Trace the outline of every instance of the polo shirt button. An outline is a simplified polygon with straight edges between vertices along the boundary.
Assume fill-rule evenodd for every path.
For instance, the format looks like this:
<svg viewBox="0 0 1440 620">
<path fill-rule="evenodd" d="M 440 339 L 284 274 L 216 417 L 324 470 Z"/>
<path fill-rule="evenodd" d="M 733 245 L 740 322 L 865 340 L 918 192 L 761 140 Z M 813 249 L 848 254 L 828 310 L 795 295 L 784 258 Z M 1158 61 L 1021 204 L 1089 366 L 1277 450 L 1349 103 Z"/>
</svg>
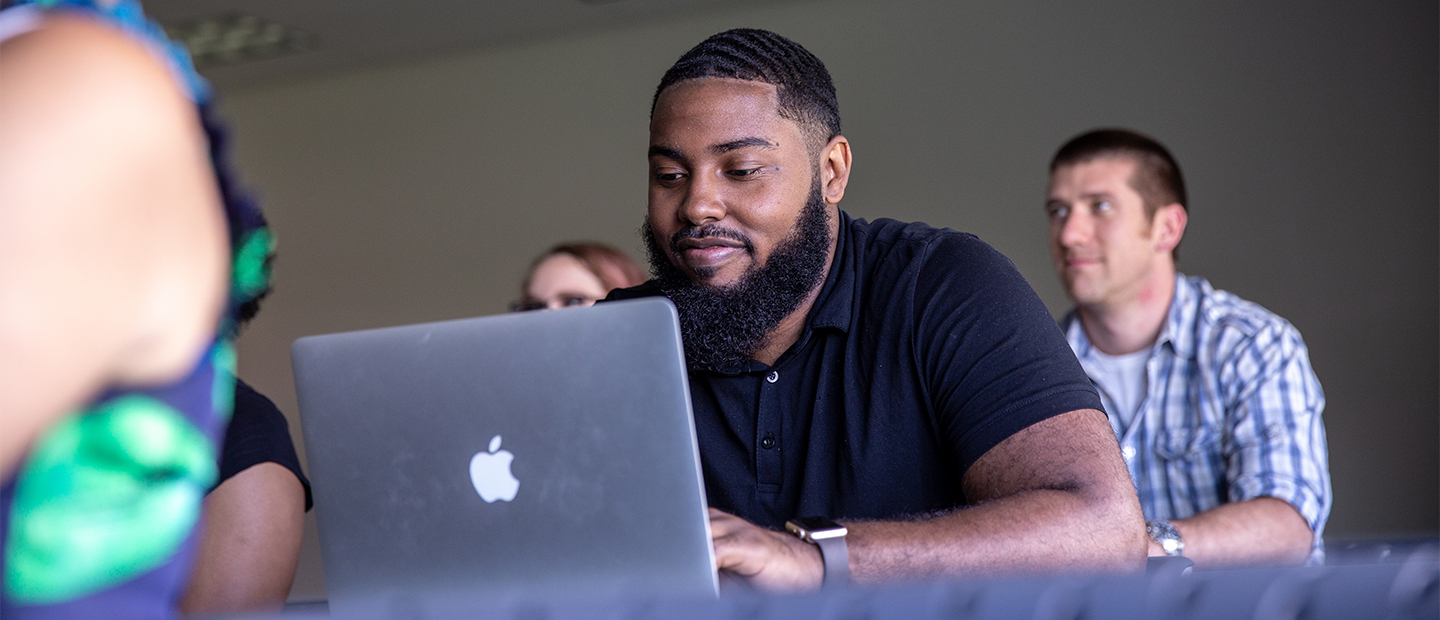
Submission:
<svg viewBox="0 0 1440 620">
<path fill-rule="evenodd" d="M 1136 449 L 1132 446 L 1126 445 L 1122 450 L 1122 454 L 1125 460 L 1130 460 L 1134 458 L 1136 454 Z"/>
<path fill-rule="evenodd" d="M 768 450 L 773 448 L 775 444 L 775 440 L 772 433 L 767 433 L 762 439 L 760 444 L 762 448 Z"/>
<path fill-rule="evenodd" d="M 766 381 L 772 384 L 778 381 L 779 376 L 777 371 L 772 370 L 766 377 Z"/>
</svg>

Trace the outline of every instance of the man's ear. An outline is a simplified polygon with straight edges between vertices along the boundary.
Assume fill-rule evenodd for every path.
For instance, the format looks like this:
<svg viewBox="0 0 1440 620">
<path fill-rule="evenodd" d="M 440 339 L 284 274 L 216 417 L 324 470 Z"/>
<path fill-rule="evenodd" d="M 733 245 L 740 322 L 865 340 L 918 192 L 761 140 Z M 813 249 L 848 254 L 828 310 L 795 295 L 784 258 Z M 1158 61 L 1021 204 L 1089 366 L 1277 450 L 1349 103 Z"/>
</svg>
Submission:
<svg viewBox="0 0 1440 620">
<path fill-rule="evenodd" d="M 847 184 L 852 162 L 851 150 L 847 139 L 843 136 L 836 136 L 823 148 L 819 171 L 821 175 L 822 191 L 825 201 L 829 204 L 836 204 L 840 202 L 844 195 Z"/>
<path fill-rule="evenodd" d="M 1172 252 L 1181 241 L 1188 221 L 1188 213 L 1184 207 L 1176 202 L 1156 209 L 1152 222 L 1152 233 L 1154 237 L 1157 251 L 1168 253 Z"/>
</svg>

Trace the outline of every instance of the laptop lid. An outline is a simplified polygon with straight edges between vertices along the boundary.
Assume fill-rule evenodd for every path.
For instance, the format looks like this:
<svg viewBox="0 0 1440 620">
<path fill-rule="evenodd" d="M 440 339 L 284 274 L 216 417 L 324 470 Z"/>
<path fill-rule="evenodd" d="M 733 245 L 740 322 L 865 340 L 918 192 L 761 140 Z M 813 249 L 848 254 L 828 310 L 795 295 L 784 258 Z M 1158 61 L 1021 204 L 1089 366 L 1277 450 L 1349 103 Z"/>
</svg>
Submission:
<svg viewBox="0 0 1440 620">
<path fill-rule="evenodd" d="M 714 596 L 717 590 L 704 491 L 676 312 L 667 299 L 651 298 L 549 312 L 533 312 L 300 338 L 291 350 L 331 609 L 342 613 L 406 601 L 487 606 L 526 598 L 570 599 L 637 595 Z"/>
</svg>

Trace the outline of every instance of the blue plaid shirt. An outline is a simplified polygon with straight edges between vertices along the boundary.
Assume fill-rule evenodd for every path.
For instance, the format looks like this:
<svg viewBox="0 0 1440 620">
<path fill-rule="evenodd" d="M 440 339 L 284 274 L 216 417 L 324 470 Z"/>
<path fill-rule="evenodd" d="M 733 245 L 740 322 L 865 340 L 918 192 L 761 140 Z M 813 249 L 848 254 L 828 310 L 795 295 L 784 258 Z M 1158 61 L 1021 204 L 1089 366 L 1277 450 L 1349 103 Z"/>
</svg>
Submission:
<svg viewBox="0 0 1440 620">
<path fill-rule="evenodd" d="M 1311 564 L 1323 560 L 1322 532 L 1332 504 L 1326 439 L 1321 416 L 1324 403 L 1323 391 L 1309 363 L 1307 349 L 1295 327 L 1258 305 L 1213 288 L 1205 279 L 1177 274 L 1175 292 L 1167 319 L 1146 363 L 1147 392 L 1133 421 L 1120 437 L 1121 450 L 1147 520 L 1186 518 L 1226 503 L 1261 497 L 1275 497 L 1293 505 L 1314 531 Z M 1095 351 L 1073 309 L 1060 324 L 1080 362 L 1094 381 Z M 1105 385 L 1094 382 L 1107 409 L 1115 409 Z"/>
</svg>

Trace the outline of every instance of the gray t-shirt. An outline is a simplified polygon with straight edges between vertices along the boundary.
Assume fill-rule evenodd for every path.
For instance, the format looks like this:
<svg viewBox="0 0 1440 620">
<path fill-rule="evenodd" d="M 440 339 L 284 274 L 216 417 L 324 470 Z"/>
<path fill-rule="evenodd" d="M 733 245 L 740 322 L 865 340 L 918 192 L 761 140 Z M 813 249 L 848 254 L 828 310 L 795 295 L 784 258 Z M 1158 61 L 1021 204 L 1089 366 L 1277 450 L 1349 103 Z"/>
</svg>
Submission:
<svg viewBox="0 0 1440 620">
<path fill-rule="evenodd" d="M 1110 422 L 1118 437 L 1123 437 L 1126 430 L 1134 420 L 1144 400 L 1148 386 L 1146 364 L 1152 351 L 1148 347 L 1138 352 L 1113 356 L 1094 349 L 1093 365 L 1089 368 L 1091 377 L 1095 382 L 1104 401 Z"/>
</svg>

